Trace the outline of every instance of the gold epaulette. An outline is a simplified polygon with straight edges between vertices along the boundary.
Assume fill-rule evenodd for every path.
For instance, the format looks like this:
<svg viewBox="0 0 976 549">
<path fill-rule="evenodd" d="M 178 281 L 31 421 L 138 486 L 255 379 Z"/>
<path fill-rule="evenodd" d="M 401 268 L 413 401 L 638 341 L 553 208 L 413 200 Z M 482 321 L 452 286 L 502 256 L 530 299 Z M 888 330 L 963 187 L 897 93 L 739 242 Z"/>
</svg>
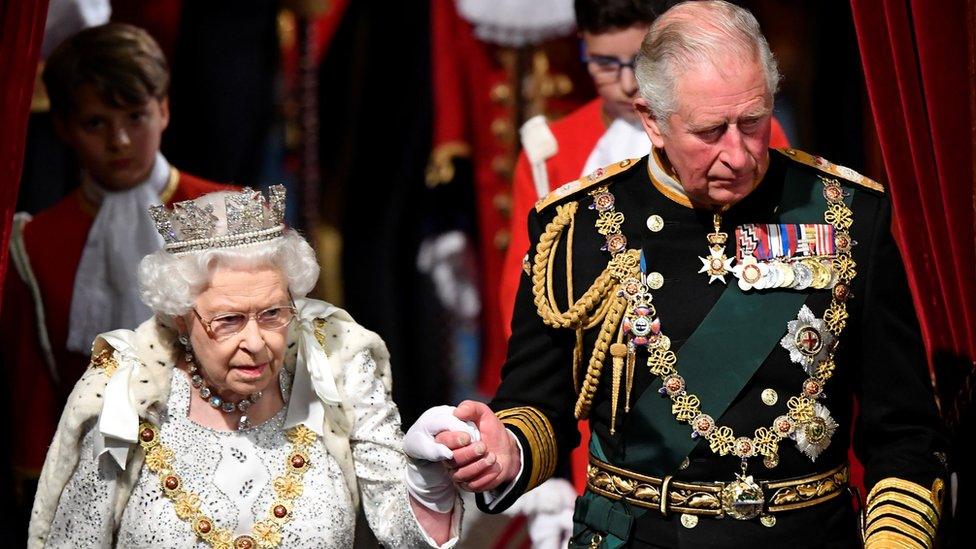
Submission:
<svg viewBox="0 0 976 549">
<path fill-rule="evenodd" d="M 865 528 L 865 549 L 874 549 L 896 547 L 930 549 L 933 545 L 941 514 L 944 485 L 942 479 L 935 479 L 931 490 L 907 480 L 892 477 L 881 480 L 873 487 L 867 498 Z"/>
<path fill-rule="evenodd" d="M 550 205 L 562 199 L 585 190 L 613 176 L 630 169 L 638 163 L 638 159 L 626 159 L 621 161 L 599 169 L 576 180 L 564 184 L 550 192 L 547 196 L 539 200 L 535 205 L 536 212 L 540 212 Z"/>
<path fill-rule="evenodd" d="M 853 183 L 878 192 L 885 192 L 884 187 L 879 183 L 847 167 L 835 164 L 819 156 L 812 155 L 808 153 L 794 148 L 786 147 L 787 148 L 775 149 L 793 160 Z"/>
<path fill-rule="evenodd" d="M 518 430 L 527 440 L 529 444 L 529 454 L 531 458 L 531 471 L 529 471 L 529 481 L 525 491 L 530 490 L 551 477 L 555 470 L 557 458 L 557 448 L 554 431 L 550 422 L 542 412 L 532 407 L 517 407 L 500 411 L 496 415 L 502 423 Z"/>
</svg>

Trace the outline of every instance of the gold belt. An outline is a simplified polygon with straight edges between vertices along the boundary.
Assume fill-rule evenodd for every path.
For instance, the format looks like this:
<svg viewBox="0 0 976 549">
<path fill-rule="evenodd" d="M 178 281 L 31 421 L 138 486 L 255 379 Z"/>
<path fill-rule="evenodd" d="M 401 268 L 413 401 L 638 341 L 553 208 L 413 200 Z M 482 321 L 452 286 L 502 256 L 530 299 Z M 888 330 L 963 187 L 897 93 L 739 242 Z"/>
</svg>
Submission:
<svg viewBox="0 0 976 549">
<path fill-rule="evenodd" d="M 735 496 L 729 493 L 735 482 L 689 482 L 673 480 L 671 476 L 660 478 L 642 475 L 610 465 L 590 456 L 587 479 L 587 489 L 608 499 L 623 500 L 633 505 L 659 510 L 665 517 L 670 512 L 723 518 L 727 516 L 738 518 L 751 518 L 757 514 L 745 517 L 734 508 Z M 828 471 L 810 476 L 779 481 L 755 481 L 762 491 L 761 502 L 762 514 L 774 513 L 810 507 L 830 500 L 843 493 L 849 478 L 849 467 L 845 464 Z"/>
</svg>

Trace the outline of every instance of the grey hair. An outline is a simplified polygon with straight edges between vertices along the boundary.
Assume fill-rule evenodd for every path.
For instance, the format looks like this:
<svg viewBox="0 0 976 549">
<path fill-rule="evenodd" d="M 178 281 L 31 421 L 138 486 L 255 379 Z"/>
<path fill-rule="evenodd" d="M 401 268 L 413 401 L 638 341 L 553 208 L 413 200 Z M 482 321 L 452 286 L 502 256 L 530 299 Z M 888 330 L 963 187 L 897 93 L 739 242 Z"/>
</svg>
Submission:
<svg viewBox="0 0 976 549">
<path fill-rule="evenodd" d="M 767 91 L 771 97 L 777 92 L 781 76 L 774 57 L 756 19 L 748 10 L 720 0 L 685 1 L 668 10 L 653 23 L 643 42 L 637 58 L 635 74 L 641 96 L 648 101 L 651 113 L 666 134 L 669 128 L 668 121 L 677 110 L 676 86 L 678 76 L 684 71 L 706 62 L 716 64 L 724 54 L 732 54 L 739 58 L 758 62 L 765 77 Z"/>
<path fill-rule="evenodd" d="M 235 248 L 217 248 L 177 255 L 160 250 L 146 256 L 141 260 L 138 271 L 141 300 L 156 313 L 165 317 L 182 316 L 190 311 L 196 299 L 207 287 L 214 271 L 218 268 L 250 269 L 260 267 L 271 267 L 277 269 L 285 279 L 292 297 L 297 298 L 305 297 L 314 286 L 318 278 L 320 270 L 314 251 L 302 236 L 292 229 L 287 229 L 282 236 L 266 241 Z M 208 203 L 224 198 L 227 193 L 212 193 L 196 200 Z M 213 213 L 218 216 L 218 230 L 225 222 L 223 208 L 219 208 Z"/>
</svg>

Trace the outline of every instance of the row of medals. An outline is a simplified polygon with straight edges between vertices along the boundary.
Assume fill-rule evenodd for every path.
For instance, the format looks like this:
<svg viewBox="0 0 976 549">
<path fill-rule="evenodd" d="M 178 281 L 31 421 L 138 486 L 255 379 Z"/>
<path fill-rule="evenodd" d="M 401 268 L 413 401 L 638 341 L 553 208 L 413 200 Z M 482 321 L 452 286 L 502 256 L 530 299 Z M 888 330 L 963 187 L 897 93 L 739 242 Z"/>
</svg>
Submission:
<svg viewBox="0 0 976 549">
<path fill-rule="evenodd" d="M 832 267 L 829 259 L 804 258 L 790 261 L 776 260 L 759 262 L 751 256 L 746 255 L 734 268 L 732 272 L 739 280 L 739 286 L 745 291 L 752 289 L 758 290 L 780 288 L 787 289 L 804 290 L 809 288 L 818 289 L 832 288 L 837 282 L 837 274 Z"/>
</svg>

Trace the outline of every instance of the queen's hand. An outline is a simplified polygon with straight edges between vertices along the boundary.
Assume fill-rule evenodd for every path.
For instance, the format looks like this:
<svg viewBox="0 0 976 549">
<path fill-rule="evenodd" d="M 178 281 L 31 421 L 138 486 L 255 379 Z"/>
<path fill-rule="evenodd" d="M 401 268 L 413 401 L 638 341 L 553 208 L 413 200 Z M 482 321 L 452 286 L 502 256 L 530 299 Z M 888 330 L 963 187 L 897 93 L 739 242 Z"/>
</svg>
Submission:
<svg viewBox="0 0 976 549">
<path fill-rule="evenodd" d="M 453 507 L 457 491 L 445 462 L 453 459 L 453 452 L 450 447 L 464 447 L 480 437 L 476 428 L 455 417 L 453 406 L 436 406 L 424 412 L 408 430 L 404 437 L 404 452 L 409 457 L 406 475 L 406 483 L 408 491 L 418 503 L 431 510 L 441 513 L 448 513 Z"/>
</svg>

